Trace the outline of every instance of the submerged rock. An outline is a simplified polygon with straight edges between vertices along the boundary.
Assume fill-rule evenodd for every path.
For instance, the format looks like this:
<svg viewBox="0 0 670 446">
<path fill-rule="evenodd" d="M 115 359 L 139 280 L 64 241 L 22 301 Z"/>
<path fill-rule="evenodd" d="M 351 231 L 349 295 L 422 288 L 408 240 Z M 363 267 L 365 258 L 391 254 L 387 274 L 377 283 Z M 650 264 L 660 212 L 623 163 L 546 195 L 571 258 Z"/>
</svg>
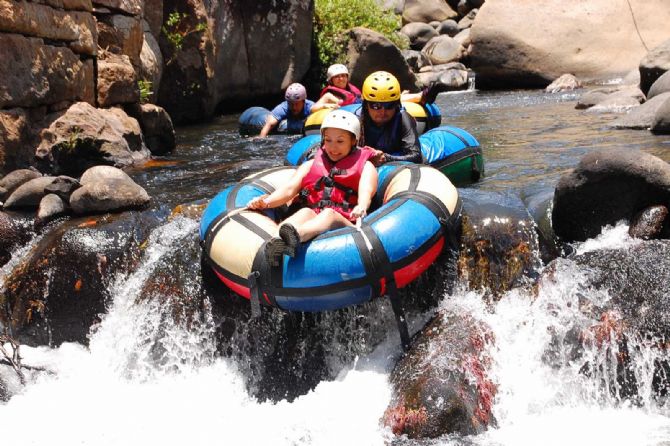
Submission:
<svg viewBox="0 0 670 446">
<path fill-rule="evenodd" d="M 393 388 L 393 397 L 381 421 L 397 435 L 406 435 L 410 438 L 432 438 L 453 433 L 468 435 L 481 433 L 489 426 L 496 423 L 491 409 L 498 388 L 488 376 L 491 360 L 485 349 L 494 341 L 489 327 L 467 315 L 440 313 L 423 329 L 410 350 L 395 367 L 390 378 Z"/>
</svg>

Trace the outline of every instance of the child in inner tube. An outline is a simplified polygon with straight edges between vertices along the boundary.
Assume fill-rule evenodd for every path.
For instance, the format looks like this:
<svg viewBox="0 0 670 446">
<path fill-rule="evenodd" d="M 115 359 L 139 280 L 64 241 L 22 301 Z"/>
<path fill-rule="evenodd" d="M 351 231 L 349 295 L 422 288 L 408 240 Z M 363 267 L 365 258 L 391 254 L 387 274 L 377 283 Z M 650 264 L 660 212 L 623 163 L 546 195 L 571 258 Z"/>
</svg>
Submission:
<svg viewBox="0 0 670 446">
<path fill-rule="evenodd" d="M 270 194 L 257 197 L 248 202 L 247 209 L 260 210 L 278 207 L 287 203 L 300 194 L 307 204 L 280 224 L 277 235 L 266 243 L 266 257 L 271 265 L 277 266 L 283 254 L 293 257 L 299 244 L 309 240 L 326 231 L 346 226 L 353 226 L 356 220 L 365 216 L 377 189 L 377 172 L 373 164 L 368 160 L 376 154 L 371 150 L 358 147 L 357 143 L 360 136 L 360 120 L 353 114 L 343 110 L 335 110 L 326 115 L 321 126 L 322 143 L 314 158 L 301 165 L 289 181 Z"/>
</svg>

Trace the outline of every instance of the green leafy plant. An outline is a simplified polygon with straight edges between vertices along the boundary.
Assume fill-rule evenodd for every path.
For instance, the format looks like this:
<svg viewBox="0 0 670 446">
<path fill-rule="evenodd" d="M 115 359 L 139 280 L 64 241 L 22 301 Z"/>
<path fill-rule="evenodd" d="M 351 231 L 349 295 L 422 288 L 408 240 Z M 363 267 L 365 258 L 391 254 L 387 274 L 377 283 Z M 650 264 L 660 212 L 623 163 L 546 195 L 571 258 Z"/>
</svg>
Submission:
<svg viewBox="0 0 670 446">
<path fill-rule="evenodd" d="M 205 22 L 198 23 L 194 26 L 188 23 L 189 21 L 189 14 L 173 11 L 168 16 L 164 24 L 161 29 L 163 33 L 172 47 L 173 53 L 176 53 L 182 49 L 186 37 L 191 34 L 208 30 Z M 167 63 L 169 64 L 172 60 L 172 57 Z"/>
<path fill-rule="evenodd" d="M 398 32 L 401 26 L 401 18 L 392 11 L 383 10 L 374 0 L 315 0 L 315 6 L 314 27 L 315 45 L 320 65 L 324 68 L 334 63 L 341 62 L 346 51 L 347 31 L 352 28 L 360 26 L 379 32 L 388 38 L 399 48 L 404 49 L 408 47 L 408 40 Z"/>
<path fill-rule="evenodd" d="M 153 95 L 152 86 L 153 83 L 150 81 L 141 79 L 137 81 L 140 93 L 140 103 L 143 104 L 147 103 L 152 95 Z"/>
</svg>

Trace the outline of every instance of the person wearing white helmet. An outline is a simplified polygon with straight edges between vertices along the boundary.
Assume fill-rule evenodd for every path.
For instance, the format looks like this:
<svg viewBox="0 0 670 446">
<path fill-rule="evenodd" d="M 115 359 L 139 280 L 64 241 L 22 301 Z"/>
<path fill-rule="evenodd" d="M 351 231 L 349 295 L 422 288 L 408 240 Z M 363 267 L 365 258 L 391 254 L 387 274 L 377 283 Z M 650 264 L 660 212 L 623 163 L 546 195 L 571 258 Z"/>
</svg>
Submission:
<svg viewBox="0 0 670 446">
<path fill-rule="evenodd" d="M 272 238 L 266 245 L 266 255 L 270 264 L 277 265 L 282 254 L 294 256 L 298 245 L 328 230 L 346 226 L 353 226 L 353 222 L 366 215 L 377 187 L 377 171 L 369 159 L 375 152 L 356 146 L 361 132 L 359 119 L 352 113 L 344 110 L 334 110 L 325 116 L 321 127 L 322 143 L 314 158 L 299 166 L 291 180 L 270 194 L 261 196 L 251 200 L 247 205 L 248 209 L 261 210 L 281 206 L 300 196 L 306 205 L 284 221 L 279 227 L 277 236 Z"/>
<path fill-rule="evenodd" d="M 320 97 L 326 101 L 341 106 L 352 104 L 361 103 L 361 91 L 349 82 L 349 72 L 346 66 L 342 64 L 332 64 L 327 71 L 327 84 L 320 93 Z"/>
<path fill-rule="evenodd" d="M 304 122 L 308 115 L 313 112 L 325 108 L 332 108 L 332 106 L 322 101 L 316 103 L 308 99 L 305 87 L 299 83 L 293 83 L 286 88 L 285 95 L 285 101 L 276 106 L 267 117 L 265 124 L 260 132 L 259 137 L 266 137 L 281 121 L 286 120 L 286 132 L 292 134 L 297 134 L 302 132 Z"/>
</svg>

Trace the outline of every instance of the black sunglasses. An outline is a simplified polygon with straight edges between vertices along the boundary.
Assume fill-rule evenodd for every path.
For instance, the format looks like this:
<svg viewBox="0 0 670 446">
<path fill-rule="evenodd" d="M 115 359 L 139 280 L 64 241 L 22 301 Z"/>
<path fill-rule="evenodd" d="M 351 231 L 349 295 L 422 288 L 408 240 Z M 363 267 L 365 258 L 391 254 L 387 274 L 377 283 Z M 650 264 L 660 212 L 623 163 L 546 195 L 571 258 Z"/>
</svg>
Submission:
<svg viewBox="0 0 670 446">
<path fill-rule="evenodd" d="M 390 110 L 397 107 L 398 105 L 397 101 L 392 101 L 394 102 L 368 102 L 368 105 L 370 109 L 375 110 L 382 110 L 380 109 Z"/>
</svg>

